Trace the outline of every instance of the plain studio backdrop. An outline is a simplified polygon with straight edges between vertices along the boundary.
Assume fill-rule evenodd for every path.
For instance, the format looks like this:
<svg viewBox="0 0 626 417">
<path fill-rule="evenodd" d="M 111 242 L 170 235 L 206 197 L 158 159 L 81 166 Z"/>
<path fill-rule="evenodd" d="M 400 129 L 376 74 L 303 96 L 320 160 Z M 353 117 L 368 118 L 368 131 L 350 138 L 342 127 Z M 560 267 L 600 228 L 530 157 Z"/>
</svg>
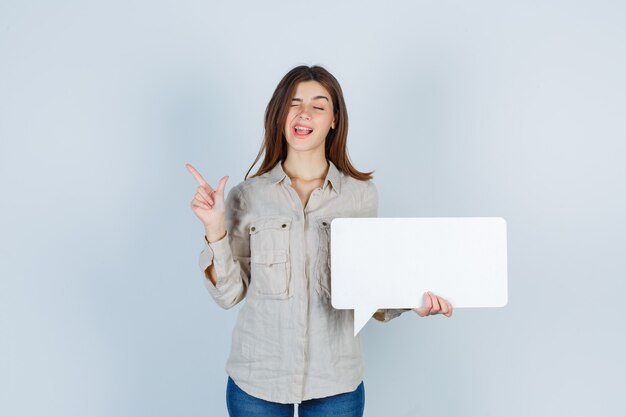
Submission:
<svg viewBox="0 0 626 417">
<path fill-rule="evenodd" d="M 508 221 L 509 303 L 505 308 L 456 310 L 450 319 L 440 315 L 421 318 L 411 311 L 387 324 L 371 320 L 361 332 L 365 362 L 366 416 L 549 416 L 624 415 L 625 362 L 626 214 L 626 6 L 620 1 L 316 1 L 213 2 L 191 1 L 40 1 L 1 1 L 0 12 L 0 416 L 225 416 L 226 361 L 238 307 L 222 311 L 204 289 L 197 259 L 203 244 L 203 227 L 189 207 L 197 186 L 184 164 L 193 163 L 211 184 L 230 174 L 227 190 L 242 180 L 262 142 L 264 109 L 281 76 L 298 64 L 322 64 L 337 77 L 343 88 L 350 116 L 349 154 L 358 170 L 373 170 L 380 197 L 380 217 L 501 216 Z"/>
</svg>

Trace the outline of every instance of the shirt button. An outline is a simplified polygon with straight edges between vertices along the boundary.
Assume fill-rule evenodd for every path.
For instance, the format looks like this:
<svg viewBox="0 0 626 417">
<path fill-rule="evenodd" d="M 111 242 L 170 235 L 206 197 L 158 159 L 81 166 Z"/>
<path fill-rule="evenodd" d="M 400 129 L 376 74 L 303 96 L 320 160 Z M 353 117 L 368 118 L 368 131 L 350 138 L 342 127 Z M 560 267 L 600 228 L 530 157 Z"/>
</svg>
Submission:
<svg viewBox="0 0 626 417">
<path fill-rule="evenodd" d="M 282 224 L 282 228 L 286 228 L 287 225 L 286 224 Z"/>
<path fill-rule="evenodd" d="M 251 231 L 255 231 L 255 227 L 253 227 L 255 226 L 251 227 Z"/>
<path fill-rule="evenodd" d="M 323 227 L 324 226 L 327 226 L 327 222 L 323 221 L 325 222 L 322 222 Z"/>
</svg>

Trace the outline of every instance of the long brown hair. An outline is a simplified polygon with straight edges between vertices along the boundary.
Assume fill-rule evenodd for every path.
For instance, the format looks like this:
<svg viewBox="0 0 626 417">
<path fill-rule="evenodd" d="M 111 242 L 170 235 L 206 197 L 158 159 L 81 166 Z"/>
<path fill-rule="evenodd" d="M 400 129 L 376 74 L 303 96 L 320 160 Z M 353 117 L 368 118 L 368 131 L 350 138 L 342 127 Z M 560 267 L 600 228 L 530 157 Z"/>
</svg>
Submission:
<svg viewBox="0 0 626 417">
<path fill-rule="evenodd" d="M 348 128 L 348 115 L 341 87 L 335 77 L 323 67 L 301 65 L 290 70 L 281 80 L 277 86 L 266 108 L 264 122 L 264 140 L 255 160 L 246 174 L 246 178 L 263 153 L 264 158 L 259 169 L 251 178 L 258 176 L 269 171 L 278 163 L 285 160 L 287 156 L 287 143 L 284 134 L 284 128 L 291 100 L 300 82 L 313 80 L 319 82 L 330 94 L 332 98 L 336 128 L 330 129 L 325 140 L 325 157 L 334 163 L 338 170 L 358 180 L 368 180 L 374 178 L 371 174 L 375 171 L 363 172 L 356 170 L 350 162 L 346 147 Z"/>
</svg>

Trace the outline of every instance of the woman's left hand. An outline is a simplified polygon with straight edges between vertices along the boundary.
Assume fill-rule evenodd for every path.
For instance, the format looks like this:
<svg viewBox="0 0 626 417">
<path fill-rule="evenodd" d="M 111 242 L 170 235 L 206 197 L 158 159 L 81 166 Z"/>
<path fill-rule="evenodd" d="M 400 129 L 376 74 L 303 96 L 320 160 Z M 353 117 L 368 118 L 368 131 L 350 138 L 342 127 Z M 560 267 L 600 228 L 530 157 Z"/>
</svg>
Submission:
<svg viewBox="0 0 626 417">
<path fill-rule="evenodd" d="M 448 301 L 441 297 L 437 296 L 429 291 L 425 293 L 425 298 L 426 302 L 424 306 L 417 308 L 412 308 L 420 317 L 424 317 L 430 315 L 442 314 L 448 317 L 452 316 L 452 305 Z"/>
</svg>

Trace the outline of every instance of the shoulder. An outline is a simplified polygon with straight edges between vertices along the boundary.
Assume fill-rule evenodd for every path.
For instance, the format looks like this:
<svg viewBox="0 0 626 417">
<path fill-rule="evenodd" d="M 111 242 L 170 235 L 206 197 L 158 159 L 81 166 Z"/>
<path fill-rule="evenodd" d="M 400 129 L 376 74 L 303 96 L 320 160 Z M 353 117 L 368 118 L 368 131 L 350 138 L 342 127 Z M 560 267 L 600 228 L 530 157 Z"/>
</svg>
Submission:
<svg viewBox="0 0 626 417">
<path fill-rule="evenodd" d="M 363 188 L 364 188 L 362 200 L 362 206 L 366 208 L 373 206 L 378 206 L 378 192 L 375 184 L 371 179 L 366 181 L 361 181 L 364 183 Z"/>
<path fill-rule="evenodd" d="M 359 180 L 343 173 L 340 174 L 341 180 L 341 194 L 345 193 L 361 203 L 377 199 L 378 197 L 378 193 L 377 188 L 373 180 Z"/>
<path fill-rule="evenodd" d="M 348 186 L 347 188 L 351 190 L 349 191 L 355 195 L 350 196 L 357 205 L 359 214 L 358 217 L 377 217 L 378 207 L 378 192 L 375 183 L 371 180 L 359 180 L 349 177 Z"/>
<path fill-rule="evenodd" d="M 271 179 L 269 177 L 269 173 L 265 173 L 261 175 L 256 177 L 246 179 L 233 186 L 229 192 L 229 196 L 232 192 L 232 195 L 244 200 L 248 200 L 252 198 L 255 194 L 262 193 L 266 191 L 268 187 L 271 187 L 272 183 Z"/>
<path fill-rule="evenodd" d="M 359 181 L 364 184 L 363 185 L 365 194 L 376 194 L 377 192 L 377 188 L 373 180 L 367 180 L 365 181 Z"/>
</svg>

